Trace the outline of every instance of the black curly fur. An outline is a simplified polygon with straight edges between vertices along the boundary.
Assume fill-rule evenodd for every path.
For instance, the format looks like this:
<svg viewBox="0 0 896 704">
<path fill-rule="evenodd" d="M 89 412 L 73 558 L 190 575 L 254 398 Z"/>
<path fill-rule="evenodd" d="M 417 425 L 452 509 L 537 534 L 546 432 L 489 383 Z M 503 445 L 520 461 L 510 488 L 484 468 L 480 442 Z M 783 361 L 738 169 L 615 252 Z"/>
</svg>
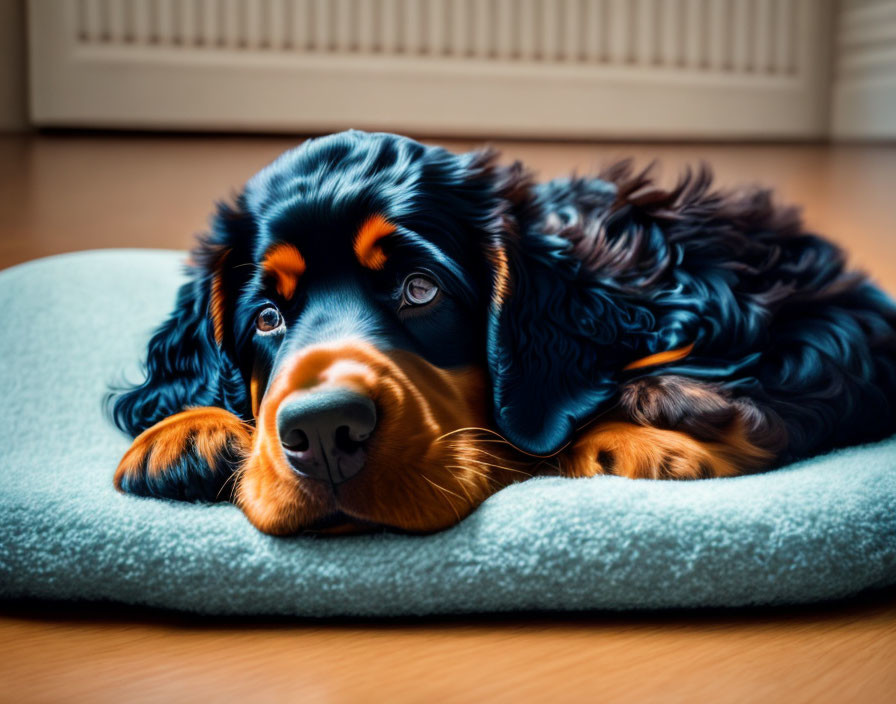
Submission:
<svg viewBox="0 0 896 704">
<path fill-rule="evenodd" d="M 764 418 L 761 444 L 776 450 L 778 463 L 838 446 L 880 438 L 896 430 L 893 396 L 896 391 L 896 306 L 862 274 L 845 268 L 845 255 L 836 245 L 804 230 L 797 209 L 774 206 L 769 190 L 755 189 L 728 193 L 713 190 L 709 167 L 686 172 L 671 190 L 657 187 L 649 169 L 635 173 L 627 161 L 605 169 L 598 179 L 557 180 L 540 187 L 538 203 L 543 212 L 542 231 L 570 242 L 569 254 L 587 270 L 578 277 L 612 292 L 645 315 L 631 339 L 655 332 L 668 340 L 666 348 L 693 341 L 696 349 L 686 360 L 649 371 L 651 375 L 672 375 L 713 381 L 725 396 L 746 400 Z"/>
<path fill-rule="evenodd" d="M 710 438 L 735 415 L 747 424 L 755 441 L 773 452 L 778 463 L 838 446 L 879 438 L 896 430 L 896 307 L 864 275 L 845 269 L 843 253 L 833 244 L 805 230 L 795 209 L 774 206 L 769 191 L 758 189 L 727 193 L 714 190 L 708 168 L 687 172 L 672 189 L 657 187 L 649 169 L 635 172 L 629 163 L 617 164 L 595 178 L 560 179 L 538 185 L 521 163 L 501 167 L 490 150 L 460 156 L 398 136 L 350 132 L 311 141 L 284 156 L 254 178 L 234 207 L 220 206 L 211 235 L 197 250 L 191 281 L 181 291 L 175 311 L 149 343 L 146 381 L 116 399 L 114 413 L 119 426 L 133 434 L 190 405 L 218 405 L 250 421 L 245 379 L 252 364 L 243 337 L 252 329 L 253 275 L 257 254 L 267 246 L 258 226 L 287 213 L 290 236 L 349 231 L 343 224 L 363 213 L 382 212 L 409 233 L 444 253 L 464 292 L 479 310 L 455 330 L 458 349 L 478 346 L 493 388 L 492 425 L 521 449 L 541 455 L 556 452 L 585 422 L 622 401 L 620 394 L 642 379 L 641 394 L 666 393 L 663 402 L 629 398 L 632 417 Z M 631 361 L 692 345 L 692 352 L 680 361 L 626 372 Z M 226 290 L 230 303 L 214 331 L 209 312 L 212 281 Z M 707 392 L 699 403 L 692 401 L 696 388 Z M 454 353 L 443 345 L 429 356 Z"/>
</svg>

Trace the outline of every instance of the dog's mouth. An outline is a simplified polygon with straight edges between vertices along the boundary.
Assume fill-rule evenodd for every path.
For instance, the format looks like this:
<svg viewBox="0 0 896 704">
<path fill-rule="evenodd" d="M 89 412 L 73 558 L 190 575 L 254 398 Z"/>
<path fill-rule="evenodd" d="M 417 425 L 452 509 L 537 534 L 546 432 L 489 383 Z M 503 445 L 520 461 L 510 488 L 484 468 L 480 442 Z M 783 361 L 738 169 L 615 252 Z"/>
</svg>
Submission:
<svg viewBox="0 0 896 704">
<path fill-rule="evenodd" d="M 321 517 L 315 520 L 300 532 L 307 534 L 343 535 L 352 535 L 362 533 L 384 532 L 396 529 L 387 525 L 361 519 L 352 516 L 338 508 L 331 513 Z"/>
</svg>

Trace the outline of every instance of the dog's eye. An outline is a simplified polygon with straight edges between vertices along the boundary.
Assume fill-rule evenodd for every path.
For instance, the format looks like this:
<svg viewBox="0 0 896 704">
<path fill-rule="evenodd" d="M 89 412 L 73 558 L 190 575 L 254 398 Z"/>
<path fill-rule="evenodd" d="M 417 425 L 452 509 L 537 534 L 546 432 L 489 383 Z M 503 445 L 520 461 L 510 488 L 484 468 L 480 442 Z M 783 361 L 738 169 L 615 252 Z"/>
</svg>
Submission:
<svg viewBox="0 0 896 704">
<path fill-rule="evenodd" d="M 268 306 L 259 313 L 256 319 L 256 327 L 259 332 L 263 334 L 272 333 L 276 331 L 282 327 L 284 323 L 282 316 L 277 308 L 272 306 Z"/>
<path fill-rule="evenodd" d="M 415 306 L 424 305 L 432 301 L 439 292 L 439 288 L 435 281 L 424 275 L 416 273 L 407 277 L 403 286 L 403 297 L 406 304 Z"/>
</svg>

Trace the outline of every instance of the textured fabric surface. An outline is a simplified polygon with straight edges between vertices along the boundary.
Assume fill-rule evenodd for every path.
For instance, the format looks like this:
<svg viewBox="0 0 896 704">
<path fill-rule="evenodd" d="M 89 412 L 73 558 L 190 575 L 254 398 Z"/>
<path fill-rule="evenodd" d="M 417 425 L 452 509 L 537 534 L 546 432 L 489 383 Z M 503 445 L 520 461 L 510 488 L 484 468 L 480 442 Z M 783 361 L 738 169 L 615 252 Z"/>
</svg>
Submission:
<svg viewBox="0 0 896 704">
<path fill-rule="evenodd" d="M 101 403 L 107 384 L 135 378 L 147 336 L 172 307 L 184 253 L 147 251 L 104 251 L 58 256 L 0 272 L 0 597 L 104 599 L 209 613 L 281 613 L 307 616 L 416 614 L 527 609 L 655 608 L 807 602 L 896 583 L 896 438 L 819 457 L 766 475 L 679 483 L 600 477 L 592 479 L 535 479 L 499 492 L 459 526 L 434 536 L 379 535 L 336 538 L 307 537 L 275 538 L 258 533 L 234 506 L 175 503 L 120 495 L 112 489 L 112 472 L 129 442 L 104 416 Z"/>
</svg>

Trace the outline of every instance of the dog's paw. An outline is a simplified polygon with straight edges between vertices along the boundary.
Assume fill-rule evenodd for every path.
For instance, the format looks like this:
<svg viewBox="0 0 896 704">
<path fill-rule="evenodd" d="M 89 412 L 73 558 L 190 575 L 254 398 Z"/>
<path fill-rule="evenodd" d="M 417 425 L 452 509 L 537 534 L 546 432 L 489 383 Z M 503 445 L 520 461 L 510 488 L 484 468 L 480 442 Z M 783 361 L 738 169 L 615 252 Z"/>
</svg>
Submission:
<svg viewBox="0 0 896 704">
<path fill-rule="evenodd" d="M 251 449 L 252 431 L 250 426 L 228 411 L 218 408 L 204 407 L 190 409 L 166 418 L 139 435 L 121 460 L 115 474 L 114 481 L 116 488 L 125 493 L 187 501 L 212 501 L 229 499 L 229 494 L 225 486 L 245 455 Z"/>
<path fill-rule="evenodd" d="M 622 418 L 639 425 L 681 432 L 712 447 L 714 452 L 725 452 L 743 469 L 755 469 L 768 465 L 769 461 L 786 447 L 788 439 L 786 425 L 774 411 L 745 397 L 733 397 L 728 390 L 719 385 L 679 376 L 671 375 L 640 378 L 625 385 L 621 388 L 619 408 Z"/>
<path fill-rule="evenodd" d="M 744 411 L 741 405 L 731 399 L 727 392 L 717 385 L 679 376 L 670 375 L 646 377 L 634 380 L 624 385 L 620 393 L 620 407 L 626 418 L 639 425 L 685 432 L 701 440 L 719 440 Z"/>
<path fill-rule="evenodd" d="M 692 479 L 735 475 L 741 473 L 737 460 L 723 444 L 703 441 L 682 432 L 618 421 L 611 421 L 583 430 L 564 458 L 565 474 L 578 477 L 610 474 L 631 478 L 668 479 Z"/>
</svg>

